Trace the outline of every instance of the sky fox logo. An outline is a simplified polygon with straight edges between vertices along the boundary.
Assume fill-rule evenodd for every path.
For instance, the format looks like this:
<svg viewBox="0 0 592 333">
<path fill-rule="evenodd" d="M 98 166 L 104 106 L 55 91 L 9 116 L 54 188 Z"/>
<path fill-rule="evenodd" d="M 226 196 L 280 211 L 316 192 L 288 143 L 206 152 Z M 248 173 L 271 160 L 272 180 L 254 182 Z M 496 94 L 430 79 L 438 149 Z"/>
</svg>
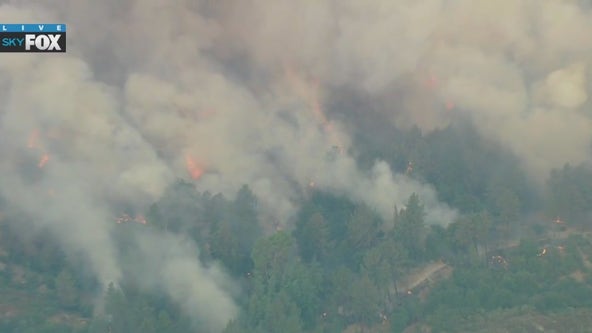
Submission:
<svg viewBox="0 0 592 333">
<path fill-rule="evenodd" d="M 0 52 L 66 52 L 66 24 L 0 24 Z"/>
<path fill-rule="evenodd" d="M 60 51 L 62 50 L 59 44 L 59 40 L 63 35 L 55 34 L 40 35 L 30 34 L 25 34 L 25 50 L 30 51 L 33 46 L 42 51 Z"/>
<path fill-rule="evenodd" d="M 10 38 L 6 37 L 1 39 L 2 46 L 7 47 L 20 47 L 24 44 L 25 51 L 30 51 L 34 50 L 43 51 L 49 51 L 58 52 L 62 51 L 59 41 L 62 35 L 58 34 L 49 34 L 45 35 L 41 34 L 25 34 L 25 38 Z"/>
</svg>

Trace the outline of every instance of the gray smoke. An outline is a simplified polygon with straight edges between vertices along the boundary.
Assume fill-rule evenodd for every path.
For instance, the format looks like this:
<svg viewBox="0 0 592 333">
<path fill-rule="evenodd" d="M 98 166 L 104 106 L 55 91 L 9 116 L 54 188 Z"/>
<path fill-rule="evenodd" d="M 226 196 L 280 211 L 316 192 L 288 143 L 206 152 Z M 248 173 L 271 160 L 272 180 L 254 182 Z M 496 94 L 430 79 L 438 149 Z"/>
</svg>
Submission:
<svg viewBox="0 0 592 333">
<path fill-rule="evenodd" d="M 284 223 L 294 212 L 301 194 L 311 186 L 348 195 L 351 199 L 365 203 L 390 220 L 394 205 L 402 206 L 412 192 L 419 193 L 426 206 L 429 222 L 447 224 L 454 218 L 455 211 L 440 203 L 431 187 L 396 173 L 385 163 L 378 160 L 370 171 L 361 170 L 350 153 L 351 137 L 344 125 L 326 114 L 327 87 L 350 86 L 372 97 L 375 103 L 365 111 L 370 118 L 374 112 L 386 112 L 397 126 L 416 124 L 427 130 L 448 124 L 458 113 L 472 118 L 482 134 L 513 149 L 535 180 L 544 180 L 552 167 L 589 160 L 592 135 L 588 96 L 592 22 L 589 6 L 576 1 L 542 0 L 503 0 L 492 2 L 457 0 L 290 1 L 286 0 L 214 1 L 106 1 L 13 1 L 0 7 L 0 19 L 4 22 L 66 22 L 69 26 L 67 55 L 1 54 L 0 81 L 3 104 L 0 111 L 0 190 L 10 203 L 26 211 L 38 225 L 49 225 L 67 249 L 85 254 L 92 269 L 104 284 L 118 280 L 121 274 L 110 235 L 117 202 L 140 207 L 156 199 L 176 177 L 187 177 L 187 166 L 196 174 L 198 189 L 233 195 L 244 182 L 250 184 L 261 203 L 264 224 L 276 219 Z M 195 252 L 184 246 L 159 258 L 166 269 L 146 286 L 164 289 L 190 313 L 210 318 L 212 327 L 221 327 L 236 313 L 231 294 L 209 270 L 199 265 Z M 143 254 L 148 259 L 167 249 L 171 242 L 157 239 Z M 209 291 L 194 288 L 191 281 L 202 281 Z M 179 293 L 178 285 L 186 286 L 192 293 Z M 228 309 L 213 317 L 210 309 Z"/>
<path fill-rule="evenodd" d="M 592 14 L 589 2 L 572 0 L 506 0 L 491 2 L 477 2 L 468 0 L 328 1 L 308 1 L 300 2 L 255 0 L 238 4 L 228 1 L 219 2 L 219 9 L 229 21 L 226 39 L 234 41 L 233 47 L 247 53 L 263 67 L 279 67 L 285 61 L 304 68 L 329 85 L 348 84 L 373 95 L 384 112 L 392 113 L 392 120 L 398 124 L 416 124 L 427 130 L 445 125 L 459 113 L 471 117 L 482 134 L 506 145 L 520 157 L 526 169 L 535 181 L 544 182 L 550 169 L 568 162 L 575 164 L 590 160 L 590 145 L 592 137 L 592 124 L 589 111 L 589 71 L 592 40 L 587 36 L 592 26 Z"/>
</svg>

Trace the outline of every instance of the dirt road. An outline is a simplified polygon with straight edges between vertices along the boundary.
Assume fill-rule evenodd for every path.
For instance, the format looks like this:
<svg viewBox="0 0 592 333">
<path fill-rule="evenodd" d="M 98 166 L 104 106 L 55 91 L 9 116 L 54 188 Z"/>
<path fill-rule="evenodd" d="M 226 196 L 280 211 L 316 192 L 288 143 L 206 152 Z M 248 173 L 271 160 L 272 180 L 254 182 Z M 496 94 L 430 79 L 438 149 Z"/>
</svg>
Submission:
<svg viewBox="0 0 592 333">
<path fill-rule="evenodd" d="M 443 262 L 439 261 L 440 262 L 436 262 L 428 264 L 417 271 L 410 274 L 406 278 L 400 285 L 400 290 L 411 290 L 415 288 L 427 280 L 431 278 L 441 271 L 449 266 Z"/>
</svg>

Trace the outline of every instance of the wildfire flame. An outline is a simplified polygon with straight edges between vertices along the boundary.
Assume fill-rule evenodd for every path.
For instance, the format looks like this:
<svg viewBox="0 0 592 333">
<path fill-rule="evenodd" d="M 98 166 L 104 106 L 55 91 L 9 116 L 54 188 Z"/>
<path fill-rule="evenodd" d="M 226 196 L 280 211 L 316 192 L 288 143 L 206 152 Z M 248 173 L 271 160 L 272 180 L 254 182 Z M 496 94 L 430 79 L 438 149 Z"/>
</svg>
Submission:
<svg viewBox="0 0 592 333">
<path fill-rule="evenodd" d="M 498 266 L 502 266 L 503 268 L 507 270 L 508 266 L 508 264 L 507 260 L 503 257 L 499 255 L 495 256 L 492 256 L 490 263 L 490 264 Z"/>
<path fill-rule="evenodd" d="M 407 168 L 406 170 L 406 174 L 410 174 L 413 170 L 413 164 L 412 162 L 408 162 Z"/>
<path fill-rule="evenodd" d="M 143 215 L 139 215 L 133 218 L 128 214 L 125 213 L 120 216 L 121 217 L 116 218 L 116 223 L 120 224 L 129 222 L 133 222 L 145 225 L 147 224 L 147 222 Z"/>
<path fill-rule="evenodd" d="M 50 158 L 48 154 L 46 153 L 44 153 L 41 158 L 38 164 L 38 167 L 41 168 L 42 168 L 46 165 Z"/>
<path fill-rule="evenodd" d="M 344 150 L 343 145 L 337 134 L 334 129 L 333 123 L 329 120 L 325 114 L 322 109 L 321 103 L 318 96 L 319 84 L 318 80 L 315 80 L 312 84 L 312 88 L 310 106 L 312 110 L 318 120 L 322 126 L 329 139 L 338 149 L 338 154 L 343 154 Z"/>
<path fill-rule="evenodd" d="M 320 83 L 316 78 L 311 84 L 310 101 L 310 105 L 313 112 L 319 121 L 327 131 L 331 131 L 332 127 L 329 122 L 328 119 L 322 110 L 322 109 L 318 94 Z"/>
<path fill-rule="evenodd" d="M 307 80 L 304 75 L 295 70 L 293 66 L 287 64 L 285 67 L 285 74 L 289 83 L 290 83 L 296 94 L 306 101 L 312 111 L 313 114 L 324 130 L 328 135 L 331 141 L 337 146 L 342 147 L 342 145 L 334 130 L 333 125 L 324 112 L 322 106 L 319 95 L 320 87 L 320 81 L 317 79 Z"/>
<path fill-rule="evenodd" d="M 131 221 L 131 217 L 127 214 L 123 214 L 123 215 L 117 218 L 116 217 L 116 222 L 119 224 L 126 222 L 127 222 Z"/>
<path fill-rule="evenodd" d="M 424 87 L 429 90 L 434 91 L 435 91 L 439 90 L 440 86 L 440 79 L 434 74 L 429 74 L 429 77 L 426 78 L 423 84 Z M 448 100 L 443 103 L 445 110 L 449 111 L 453 110 L 456 106 L 456 104 L 452 101 Z"/>
<path fill-rule="evenodd" d="M 186 167 L 189 174 L 192 179 L 197 180 L 203 175 L 204 171 L 191 156 L 187 155 L 185 159 L 186 159 Z"/>
<path fill-rule="evenodd" d="M 39 130 L 35 129 L 36 130 L 33 130 L 29 136 L 27 146 L 30 149 L 34 149 L 43 151 L 43 147 L 39 144 L 40 138 L 40 134 Z M 50 159 L 50 157 L 48 153 L 44 151 L 40 158 L 38 164 L 38 168 L 42 168 L 47 164 Z"/>
</svg>

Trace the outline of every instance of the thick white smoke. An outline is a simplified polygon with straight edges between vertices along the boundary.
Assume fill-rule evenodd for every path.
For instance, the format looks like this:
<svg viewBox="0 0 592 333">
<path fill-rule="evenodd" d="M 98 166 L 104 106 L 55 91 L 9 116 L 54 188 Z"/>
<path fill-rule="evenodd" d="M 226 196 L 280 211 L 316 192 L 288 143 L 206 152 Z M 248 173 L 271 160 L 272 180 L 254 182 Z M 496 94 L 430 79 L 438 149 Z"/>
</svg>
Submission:
<svg viewBox="0 0 592 333">
<path fill-rule="evenodd" d="M 368 173 L 360 169 L 348 151 L 351 145 L 348 131 L 324 112 L 324 87 L 347 85 L 372 96 L 376 102 L 367 112 L 391 112 L 394 123 L 415 123 L 428 130 L 448 122 L 458 113 L 472 117 L 481 133 L 506 145 L 519 155 L 533 178 L 543 181 L 552 167 L 588 160 L 592 129 L 588 99 L 592 20 L 589 8 L 577 1 L 541 0 L 503 0 L 492 2 L 449 0 L 291 1 L 287 0 L 215 1 L 112 1 L 22 0 L 0 7 L 0 19 L 4 22 L 68 22 L 68 55 L 45 55 L 3 54 L 0 58 L 0 81 L 3 104 L 0 110 L 0 191 L 11 203 L 27 211 L 37 223 L 50 225 L 68 249 L 86 254 L 89 263 L 104 284 L 119 278 L 120 273 L 110 237 L 114 204 L 143 205 L 158 197 L 168 183 L 192 169 L 200 189 L 232 194 L 243 184 L 248 182 L 262 203 L 264 222 L 277 218 L 283 223 L 294 211 L 301 192 L 311 186 L 346 194 L 356 201 L 364 202 L 390 220 L 394 204 L 401 206 L 414 191 L 425 201 L 430 223 L 448 223 L 455 212 L 439 202 L 431 187 L 394 173 L 380 160 Z M 188 281 L 202 281 L 215 290 L 207 294 L 196 291 L 190 300 L 169 285 L 157 283 L 190 312 L 208 316 L 204 298 L 218 298 L 223 309 L 231 298 L 202 266 L 182 269 Z M 166 257 L 171 263 L 166 271 L 173 275 L 180 266 L 173 263 L 196 256 L 184 248 Z M 210 316 L 218 328 L 236 312 L 230 308 L 223 317 Z"/>
<path fill-rule="evenodd" d="M 0 67 L 3 87 L 2 94 L 3 105 L 0 109 L 0 137 L 2 158 L 0 162 L 0 191 L 9 204 L 24 211 L 36 226 L 47 226 L 62 243 L 65 250 L 85 256 L 90 267 L 104 287 L 119 281 L 122 273 L 112 235 L 116 216 L 122 214 L 115 207 L 124 205 L 141 207 L 158 197 L 175 176 L 175 170 L 157 156 L 157 151 L 125 117 L 124 106 L 119 102 L 117 89 L 98 82 L 86 62 L 75 55 L 45 56 L 4 55 Z M 212 331 L 220 331 L 238 311 L 226 286 L 219 283 L 225 279 L 224 273 L 202 267 L 196 254 L 191 248 L 181 247 L 168 254 L 156 286 L 168 293 L 191 316 L 205 322 Z M 42 11 L 26 10 L 3 5 L 0 9 L 0 17 L 3 22 L 47 21 Z M 150 249 L 141 247 L 143 259 L 150 260 L 160 251 L 172 251 L 174 241 L 162 237 L 152 240 Z"/>
<path fill-rule="evenodd" d="M 590 159 L 590 145 L 592 138 L 592 123 L 589 111 L 589 71 L 592 42 L 587 33 L 592 30 L 592 14 L 589 2 L 570 0 L 505 0 L 490 2 L 463 0 L 438 0 L 306 1 L 302 2 L 256 0 L 247 2 L 221 1 L 217 7 L 232 24 L 228 24 L 226 40 L 233 40 L 234 47 L 247 53 L 262 67 L 278 66 L 285 58 L 305 68 L 329 84 L 354 86 L 372 95 L 385 112 L 393 112 L 392 118 L 397 124 L 412 123 L 429 130 L 447 123 L 459 113 L 471 117 L 483 135 L 507 145 L 522 159 L 524 166 L 535 181 L 544 182 L 550 169 L 568 162 L 576 164 Z"/>
<path fill-rule="evenodd" d="M 122 274 L 111 235 L 117 208 L 123 205 L 140 207 L 156 199 L 177 176 L 186 177 L 187 164 L 204 172 L 198 183 L 200 189 L 232 194 L 244 183 L 249 183 L 261 202 L 264 223 L 276 220 L 283 223 L 294 212 L 300 193 L 312 183 L 321 188 L 343 193 L 374 208 L 387 219 L 391 218 L 394 203 L 402 204 L 412 192 L 419 192 L 424 197 L 433 223 L 448 223 L 455 213 L 437 202 L 435 194 L 430 188 L 401 176 L 393 176 L 388 166 L 380 161 L 372 174 L 364 174 L 345 150 L 349 145 L 348 135 L 339 125 L 326 118 L 322 106 L 322 89 L 286 61 L 278 72 L 268 73 L 270 82 L 244 82 L 225 73 L 224 66 L 210 59 L 209 51 L 218 51 L 211 42 L 224 22 L 210 21 L 191 8 L 179 6 L 156 8 L 148 1 L 131 3 L 124 21 L 114 21 L 114 25 L 126 26 L 123 32 L 112 31 L 103 36 L 81 22 L 69 24 L 69 55 L 4 55 L 0 67 L 4 86 L 0 125 L 3 159 L 0 163 L 0 190 L 9 203 L 29 214 L 34 224 L 48 226 L 67 250 L 85 255 L 91 268 L 104 286 L 119 280 Z M 140 257 L 147 263 L 158 263 L 158 273 L 142 280 L 144 287 L 162 289 L 190 315 L 205 321 L 210 329 L 219 331 L 237 312 L 223 272 L 201 266 L 193 247 L 173 246 L 178 240 L 164 237 L 139 240 Z M 72 3 L 57 2 L 58 7 L 28 6 L 0 6 L 0 16 L 4 22 L 66 21 L 73 16 L 90 17 L 93 13 L 111 13 L 107 3 L 103 9 L 84 2 Z M 111 63 L 92 55 L 94 39 L 106 48 L 120 50 Z M 112 79 L 101 70 L 114 72 Z M 121 84 L 114 80 L 120 70 Z M 110 52 L 99 50 L 102 57 Z"/>
<path fill-rule="evenodd" d="M 199 326 L 210 331 L 218 331 L 231 318 L 237 314 L 237 309 L 231 296 L 236 292 L 236 287 L 219 266 L 215 265 L 204 267 L 200 264 L 195 255 L 198 250 L 191 241 L 180 236 L 168 234 L 142 233 L 137 235 L 137 242 L 140 256 L 135 264 L 141 266 L 137 271 L 137 279 L 142 287 L 151 290 L 158 288 L 164 290 L 189 314 L 196 313 L 200 315 L 191 317 Z"/>
</svg>

